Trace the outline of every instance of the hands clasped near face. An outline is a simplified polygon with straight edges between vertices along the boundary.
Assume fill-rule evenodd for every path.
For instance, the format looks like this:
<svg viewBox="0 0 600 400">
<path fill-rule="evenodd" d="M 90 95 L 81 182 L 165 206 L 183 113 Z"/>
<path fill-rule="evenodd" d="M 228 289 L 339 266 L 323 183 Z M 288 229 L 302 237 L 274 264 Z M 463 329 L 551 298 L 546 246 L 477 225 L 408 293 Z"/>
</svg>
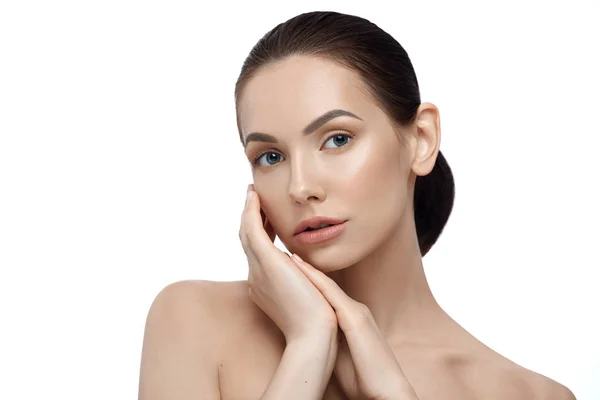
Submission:
<svg viewBox="0 0 600 400">
<path fill-rule="evenodd" d="M 417 396 L 405 376 L 392 350 L 382 336 L 368 307 L 350 297 L 329 277 L 294 255 L 290 257 L 274 245 L 275 235 L 273 228 L 266 218 L 261 215 L 260 198 L 249 184 L 247 201 L 242 215 L 239 236 L 249 263 L 249 296 L 273 321 L 283 333 L 287 342 L 323 335 L 328 335 L 341 329 L 339 344 L 333 348 L 327 364 L 335 363 L 333 370 L 345 394 L 352 400 L 364 399 L 393 400 L 417 400 Z"/>
</svg>

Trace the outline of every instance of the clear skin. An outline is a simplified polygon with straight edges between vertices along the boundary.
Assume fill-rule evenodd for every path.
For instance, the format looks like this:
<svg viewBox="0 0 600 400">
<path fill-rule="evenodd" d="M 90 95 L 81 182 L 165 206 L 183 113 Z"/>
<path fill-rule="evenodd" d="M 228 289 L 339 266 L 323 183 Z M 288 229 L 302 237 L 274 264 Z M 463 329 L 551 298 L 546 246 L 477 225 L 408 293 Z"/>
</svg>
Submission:
<svg viewBox="0 0 600 400">
<path fill-rule="evenodd" d="M 249 186 L 249 196 L 246 202 L 240 225 L 239 237 L 248 260 L 249 268 L 248 282 L 250 298 L 268 315 L 284 334 L 287 343 L 317 335 L 327 335 L 337 329 L 337 319 L 334 311 L 328 302 L 311 282 L 295 265 L 288 255 L 273 246 L 275 235 L 272 227 L 261 216 L 259 199 L 254 195 L 253 191 Z"/>
<path fill-rule="evenodd" d="M 422 103 L 413 126 L 400 128 L 400 137 L 380 107 L 374 102 L 356 74 L 327 59 L 295 56 L 264 67 L 247 83 L 238 107 L 242 139 L 256 131 L 276 136 L 279 144 L 250 142 L 245 150 L 250 161 L 263 150 L 273 151 L 281 156 L 265 155 L 252 170 L 257 197 L 243 210 L 239 234 L 249 263 L 249 282 L 182 281 L 172 284 L 159 293 L 149 311 L 145 331 L 140 374 L 140 399 L 219 398 L 259 398 L 267 386 L 272 389 L 270 398 L 319 398 L 325 384 L 325 400 L 377 398 L 395 399 L 399 396 L 371 396 L 381 390 L 394 394 L 387 385 L 399 376 L 394 364 L 399 363 L 412 391 L 402 398 L 423 400 L 508 399 L 573 400 L 574 396 L 566 387 L 544 376 L 514 364 L 477 340 L 446 314 L 433 297 L 425 276 L 415 232 L 412 202 L 415 177 L 430 173 L 440 145 L 440 114 L 434 104 Z M 305 246 L 295 241 L 292 233 L 301 220 L 318 215 L 347 219 L 345 232 L 331 242 Z M 348 347 L 342 342 L 331 345 L 330 325 L 339 324 L 354 351 L 361 351 L 360 363 L 353 365 L 363 377 L 361 388 L 351 388 L 354 370 L 346 364 L 338 368 L 339 360 L 348 360 Z M 336 117 L 310 135 L 301 134 L 305 125 L 331 109 L 345 109 L 362 118 Z M 304 269 L 272 244 L 276 234 L 291 253 L 298 253 L 307 264 Z M 288 348 L 282 338 L 282 331 L 286 340 L 301 344 L 282 358 Z M 395 373 L 382 379 L 378 367 Z M 329 137 L 344 132 L 353 137 L 346 139 Z M 329 380 L 333 363 L 336 379 Z M 357 318 L 361 312 L 370 318 Z"/>
<path fill-rule="evenodd" d="M 498 387 L 499 371 L 511 370 L 516 383 L 527 381 L 518 397 L 532 398 L 530 390 L 544 398 L 573 399 L 572 392 L 556 382 L 512 363 L 473 337 L 443 310 L 433 296 L 425 275 L 415 229 L 412 201 L 416 177 L 427 175 L 433 168 L 439 150 L 441 137 L 439 110 L 432 103 L 422 103 L 412 126 L 401 127 L 394 124 L 370 95 L 356 73 L 330 60 L 308 56 L 294 56 L 264 67 L 247 82 L 238 105 L 241 134 L 244 144 L 249 133 L 260 132 L 275 136 L 278 143 L 250 141 L 244 150 L 251 165 L 255 191 L 257 195 L 253 218 L 245 211 L 243 219 L 255 218 L 253 232 L 242 224 L 240 234 L 247 256 L 255 247 L 271 265 L 277 258 L 288 273 L 291 265 L 272 243 L 276 234 L 288 250 L 327 276 L 352 299 L 367 306 L 382 337 L 399 360 L 415 360 L 427 353 L 444 354 L 444 365 L 448 368 L 445 379 L 455 376 L 457 364 L 464 367 L 466 360 L 484 360 L 501 369 L 485 375 L 478 366 L 461 376 L 461 383 L 473 389 L 497 391 L 490 398 L 506 398 Z M 249 257 L 249 277 L 250 297 L 264 311 L 275 310 L 278 300 L 286 304 L 285 310 L 293 309 L 291 302 L 301 298 L 306 282 L 297 274 L 286 274 L 280 284 L 295 288 L 293 297 L 268 295 L 277 289 L 273 279 L 263 288 L 267 269 L 255 258 Z M 314 216 L 325 216 L 347 220 L 345 231 L 331 242 L 308 245 L 297 242 L 293 235 L 296 226 L 303 220 Z M 303 128 L 317 117 L 333 109 L 344 109 L 356 115 L 361 119 L 344 116 L 334 118 L 309 135 L 302 134 Z M 405 376 L 417 385 L 420 393 L 426 393 L 431 384 L 420 383 L 428 374 L 412 373 Z M 320 321 L 325 321 L 321 298 L 311 290 L 311 303 L 319 305 Z M 462 398 L 464 391 L 458 390 L 446 398 Z M 279 327 L 290 327 L 277 322 L 287 320 L 279 314 L 274 320 Z M 257 229 L 260 207 L 264 229 Z M 254 246 L 249 246 L 247 239 L 256 237 Z M 251 294 L 258 289 L 263 294 L 259 297 Z M 295 319 L 296 327 L 300 327 L 301 319 Z M 350 398 L 360 395 L 356 390 Z"/>
<path fill-rule="evenodd" d="M 330 277 L 351 297 L 367 306 L 388 343 L 399 345 L 404 343 L 441 344 L 448 341 L 448 332 L 462 330 L 441 308 L 433 297 L 425 276 L 414 224 L 412 200 L 416 175 L 426 175 L 432 170 L 440 145 L 440 119 L 438 110 L 432 103 L 423 103 L 419 108 L 416 122 L 410 128 L 399 128 L 405 140 L 401 138 L 384 112 L 370 97 L 356 74 L 330 61 L 314 57 L 295 56 L 264 68 L 247 83 L 239 103 L 240 126 L 243 140 L 251 132 L 259 131 L 276 136 L 279 143 L 250 142 L 244 151 L 250 162 L 263 151 L 269 149 L 280 156 L 265 154 L 252 169 L 255 190 L 259 195 L 261 207 L 273 229 L 287 249 Z M 335 244 L 302 245 L 293 238 L 294 229 L 301 220 L 318 215 L 348 220 L 342 241 L 337 239 Z M 345 116 L 334 118 L 310 135 L 301 135 L 301 131 L 311 120 L 331 109 L 343 109 L 358 115 L 363 121 Z M 350 133 L 353 138 L 326 138 L 335 133 Z"/>
</svg>

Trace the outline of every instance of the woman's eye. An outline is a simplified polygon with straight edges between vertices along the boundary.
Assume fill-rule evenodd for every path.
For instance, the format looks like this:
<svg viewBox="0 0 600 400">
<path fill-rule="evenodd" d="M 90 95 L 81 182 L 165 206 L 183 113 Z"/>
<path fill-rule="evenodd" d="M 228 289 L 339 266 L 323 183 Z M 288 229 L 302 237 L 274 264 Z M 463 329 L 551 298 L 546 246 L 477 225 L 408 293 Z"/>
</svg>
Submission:
<svg viewBox="0 0 600 400">
<path fill-rule="evenodd" d="M 272 161 L 275 157 L 275 162 L 277 161 L 276 157 L 281 157 L 281 155 L 277 153 L 270 151 L 268 151 L 263 153 L 256 158 L 254 162 L 255 165 L 267 166 L 272 165 L 269 161 Z M 266 156 L 271 156 L 266 158 L 270 159 L 268 160 L 269 164 L 267 165 L 260 164 L 260 160 L 264 158 Z"/>
<path fill-rule="evenodd" d="M 271 166 L 278 162 L 278 157 L 282 157 L 279 153 L 271 151 L 266 151 L 256 157 L 254 161 L 254 165 L 267 166 Z M 346 134 L 336 134 L 327 139 L 326 143 L 332 141 L 338 147 L 342 147 L 347 143 L 347 139 L 349 139 L 353 136 Z M 268 165 L 261 164 L 259 161 L 267 156 L 266 158 Z"/>
<path fill-rule="evenodd" d="M 330 138 L 324 143 L 326 143 L 332 140 L 337 144 L 340 144 L 340 141 L 342 146 L 344 145 L 344 139 L 349 139 L 350 137 L 349 135 L 343 134 L 336 134 Z"/>
</svg>

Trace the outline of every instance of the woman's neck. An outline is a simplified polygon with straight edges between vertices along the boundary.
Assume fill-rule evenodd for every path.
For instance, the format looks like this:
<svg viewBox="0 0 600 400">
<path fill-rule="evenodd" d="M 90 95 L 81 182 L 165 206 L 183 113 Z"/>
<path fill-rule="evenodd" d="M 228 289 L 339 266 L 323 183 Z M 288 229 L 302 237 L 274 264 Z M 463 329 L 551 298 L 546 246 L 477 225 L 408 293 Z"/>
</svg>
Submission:
<svg viewBox="0 0 600 400">
<path fill-rule="evenodd" d="M 455 330 L 457 325 L 438 304 L 431 291 L 424 272 L 420 250 L 412 227 L 407 223 L 388 238 L 380 247 L 358 263 L 344 269 L 327 273 L 351 298 L 366 305 L 370 310 L 382 334 L 388 343 L 406 344 L 441 345 L 447 340 L 448 329 Z"/>
</svg>

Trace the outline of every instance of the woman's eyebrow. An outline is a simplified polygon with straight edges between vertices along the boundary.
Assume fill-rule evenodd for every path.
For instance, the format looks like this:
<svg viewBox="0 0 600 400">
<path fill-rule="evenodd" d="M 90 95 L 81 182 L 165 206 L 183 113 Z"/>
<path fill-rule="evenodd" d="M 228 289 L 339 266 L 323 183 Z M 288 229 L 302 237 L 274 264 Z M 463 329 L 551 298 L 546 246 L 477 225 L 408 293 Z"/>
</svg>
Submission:
<svg viewBox="0 0 600 400">
<path fill-rule="evenodd" d="M 349 116 L 358 119 L 362 121 L 363 119 L 351 112 L 341 109 L 334 109 L 325 113 L 318 117 L 306 126 L 302 131 L 303 135 L 308 135 L 312 133 L 331 119 L 341 116 Z M 257 132 L 252 132 L 247 137 L 243 148 L 246 148 L 249 142 L 253 141 L 273 143 L 278 143 L 278 140 L 273 136 L 265 133 Z"/>
</svg>

